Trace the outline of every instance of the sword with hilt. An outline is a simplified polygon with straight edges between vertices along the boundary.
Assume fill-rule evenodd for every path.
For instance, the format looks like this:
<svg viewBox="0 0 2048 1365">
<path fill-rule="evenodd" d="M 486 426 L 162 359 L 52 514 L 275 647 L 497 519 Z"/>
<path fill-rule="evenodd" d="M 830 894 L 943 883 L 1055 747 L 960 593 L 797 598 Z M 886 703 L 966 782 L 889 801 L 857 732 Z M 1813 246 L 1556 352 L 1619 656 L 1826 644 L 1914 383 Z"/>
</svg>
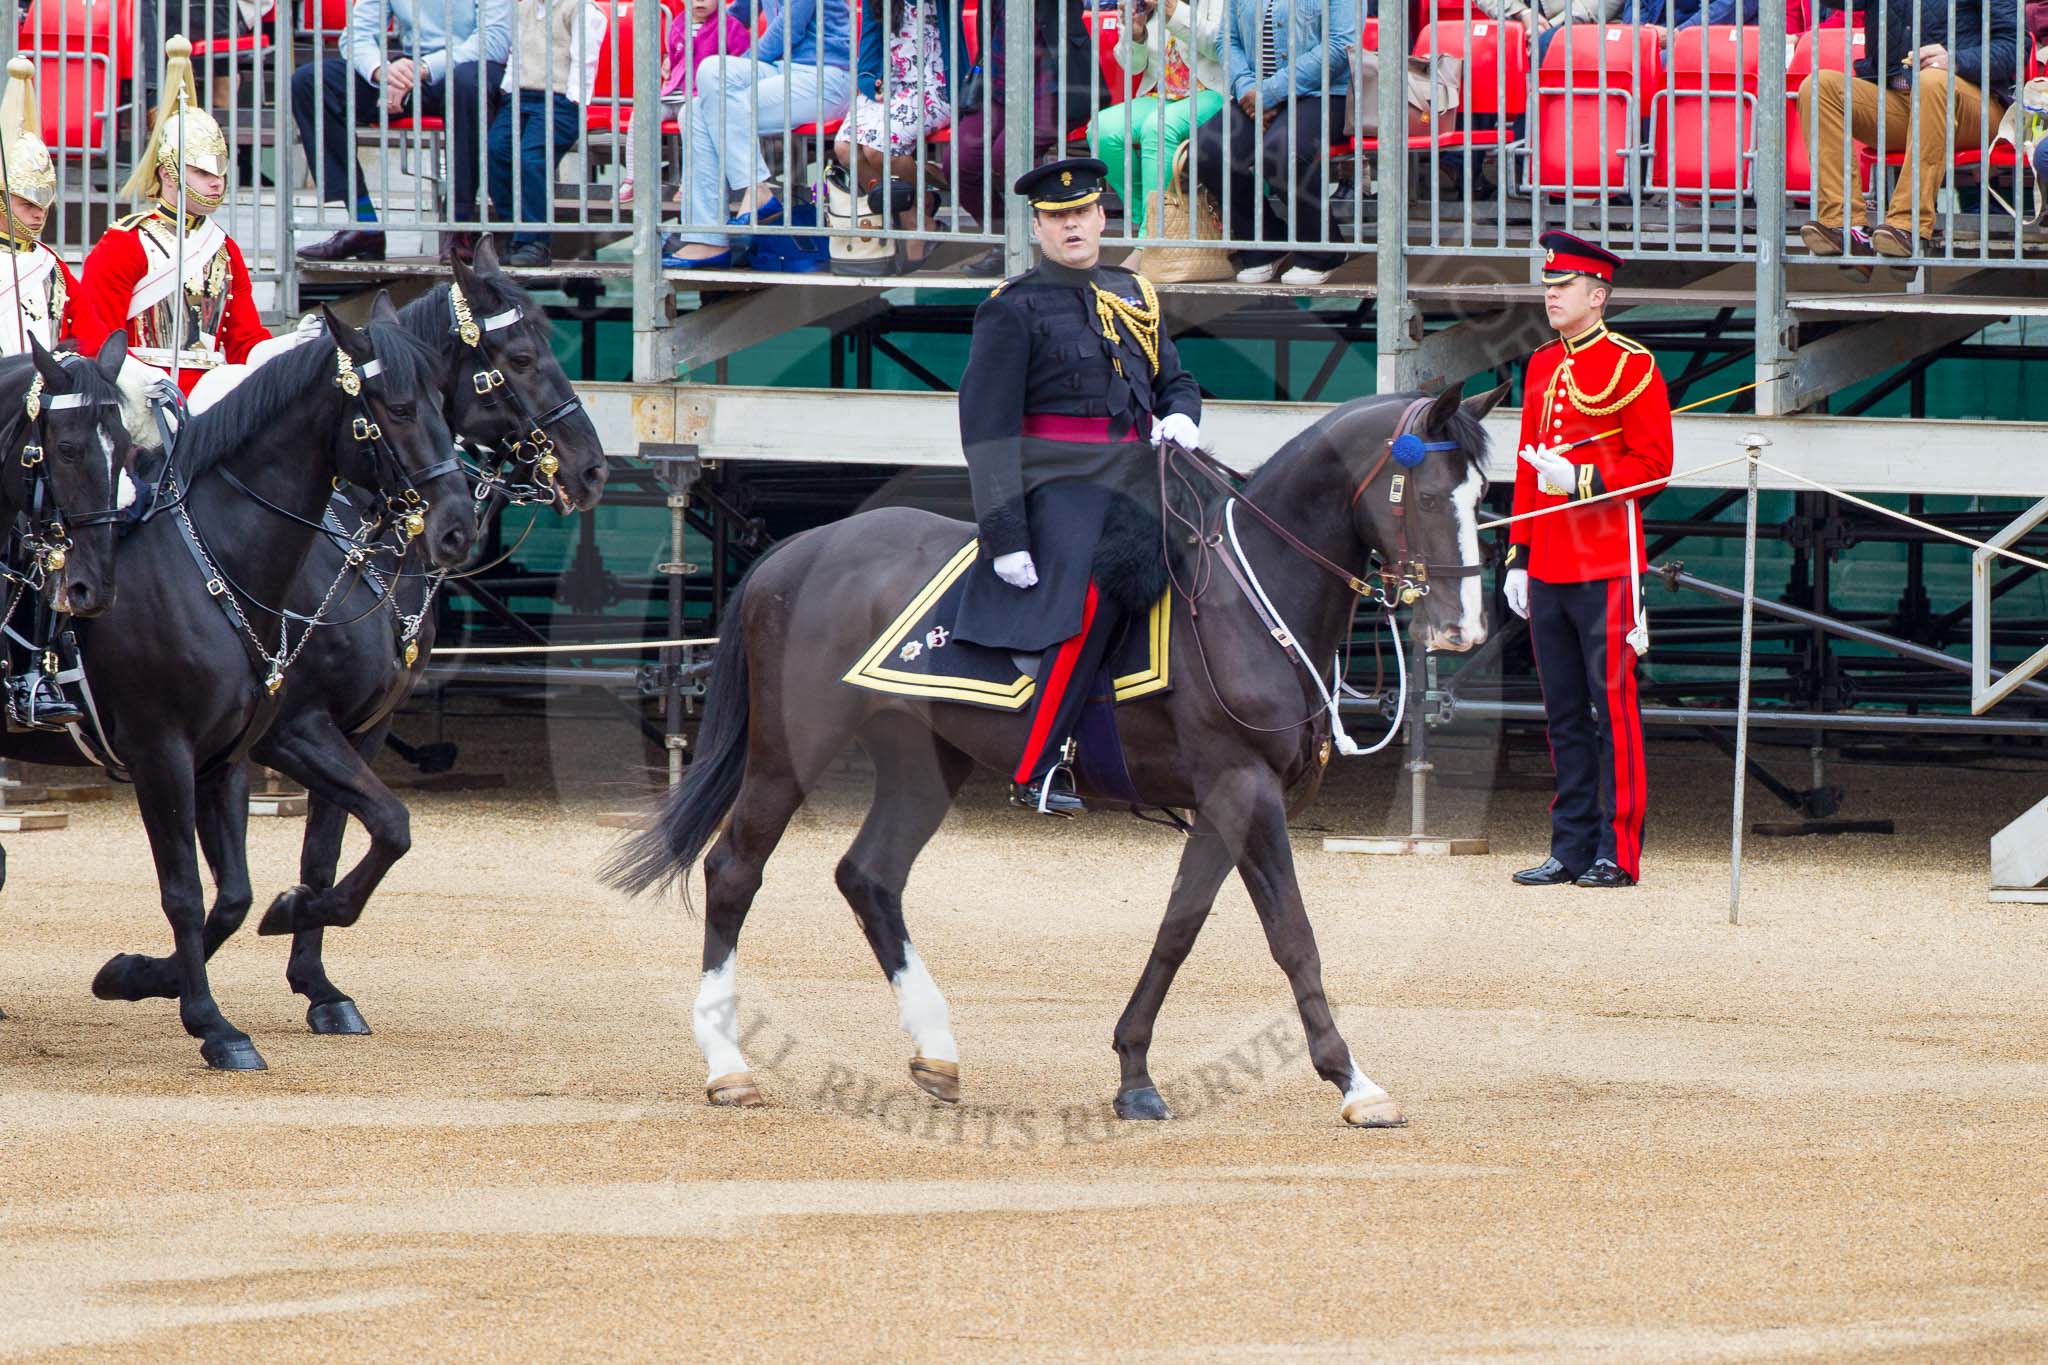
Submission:
<svg viewBox="0 0 2048 1365">
<path fill-rule="evenodd" d="M 9 238 L 7 255 L 12 276 L 16 306 L 14 319 L 19 353 L 27 353 L 29 349 L 22 309 L 24 301 L 21 291 L 20 266 L 15 244 L 18 239 L 18 225 L 12 206 L 12 190 L 0 191 L 0 200 L 4 200 L 6 230 Z M 8 163 L 8 149 L 4 126 L 0 126 L 0 186 L 12 185 Z M 14 75 L 10 65 L 9 77 Z"/>
<path fill-rule="evenodd" d="M 1694 402 L 1672 410 L 1671 416 L 1680 415 L 1704 406 L 1757 388 L 1761 381 L 1755 381 Z M 1560 447 L 1553 448 L 1554 454 L 1565 454 L 1582 446 L 1622 434 L 1623 428 L 1618 427 L 1608 431 L 1576 440 Z"/>
<path fill-rule="evenodd" d="M 178 112 L 176 157 L 177 187 L 173 297 L 176 301 L 172 338 L 173 342 L 171 380 L 182 391 L 181 375 L 186 323 L 189 304 L 186 296 L 185 263 L 187 202 L 184 111 L 190 106 L 185 83 L 181 82 L 176 95 Z"/>
</svg>

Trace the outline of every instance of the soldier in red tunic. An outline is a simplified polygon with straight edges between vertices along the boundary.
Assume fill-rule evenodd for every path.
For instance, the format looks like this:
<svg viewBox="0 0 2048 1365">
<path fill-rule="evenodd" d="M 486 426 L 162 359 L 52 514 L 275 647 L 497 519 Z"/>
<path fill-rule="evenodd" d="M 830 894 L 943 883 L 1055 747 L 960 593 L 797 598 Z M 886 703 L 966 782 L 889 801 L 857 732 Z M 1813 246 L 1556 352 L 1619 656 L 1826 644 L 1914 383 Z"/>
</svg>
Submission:
<svg viewBox="0 0 2048 1365">
<path fill-rule="evenodd" d="M 1527 371 L 1513 513 L 1563 506 L 1566 510 L 1512 524 L 1505 590 L 1510 609 L 1528 621 L 1547 720 L 1556 779 L 1550 855 L 1541 865 L 1513 874 L 1517 884 L 1627 887 L 1638 881 L 1646 785 L 1636 671 L 1648 634 L 1640 616 L 1639 573 L 1645 565 L 1638 501 L 1657 490 L 1570 507 L 1623 488 L 1661 484 L 1672 468 L 1672 421 L 1665 383 L 1648 349 L 1606 328 L 1603 317 L 1619 258 L 1570 234 L 1553 231 L 1542 236 L 1546 312 L 1559 338 L 1536 351 Z"/>
<path fill-rule="evenodd" d="M 226 196 L 229 149 L 217 123 L 195 100 L 188 40 L 176 35 L 166 43 L 165 93 L 150 141 L 124 191 L 147 207 L 112 224 L 87 258 L 73 307 L 72 328 L 82 351 L 93 354 L 112 330 L 128 329 L 130 358 L 174 377 L 187 396 L 208 372 L 226 364 L 247 364 L 251 347 L 271 337 L 259 317 L 241 250 L 212 217 Z"/>
<path fill-rule="evenodd" d="M 0 141 L 5 147 L 4 163 L 0 163 L 0 180 L 4 180 L 4 216 L 0 216 L 7 240 L 8 259 L 0 267 L 0 356 L 27 353 L 31 338 L 52 350 L 56 349 L 64 314 L 78 283 L 66 262 L 39 238 L 59 187 L 53 158 L 42 140 L 34 90 L 34 65 L 28 58 L 17 55 L 8 63 L 5 95 L 0 97 Z"/>
</svg>

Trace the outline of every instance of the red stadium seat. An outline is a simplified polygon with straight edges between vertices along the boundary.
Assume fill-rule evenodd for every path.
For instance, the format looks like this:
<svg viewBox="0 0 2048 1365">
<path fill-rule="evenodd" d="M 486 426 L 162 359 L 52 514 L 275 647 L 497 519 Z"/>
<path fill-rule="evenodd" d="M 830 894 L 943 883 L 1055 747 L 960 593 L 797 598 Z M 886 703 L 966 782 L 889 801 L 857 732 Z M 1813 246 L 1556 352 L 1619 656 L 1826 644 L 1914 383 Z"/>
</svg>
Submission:
<svg viewBox="0 0 2048 1365">
<path fill-rule="evenodd" d="M 1507 124 L 1527 111 L 1527 31 L 1518 23 L 1507 24 L 1477 16 L 1471 20 L 1469 49 L 1466 22 L 1440 22 L 1425 28 L 1418 37 L 1413 56 L 1455 56 L 1464 59 L 1460 107 L 1448 125 L 1407 139 L 1408 150 L 1452 150 L 1460 147 L 1495 148 L 1508 146 L 1513 136 Z M 1378 139 L 1344 139 L 1331 148 L 1335 157 L 1378 151 Z M 1377 24 L 1370 21 L 1360 37 L 1365 50 L 1377 50 Z M 1474 115 L 1488 117 L 1492 127 L 1470 127 L 1467 120 Z"/>
<path fill-rule="evenodd" d="M 1643 126 L 1651 101 L 1664 84 L 1661 28 L 1574 23 L 1554 39 L 1542 59 L 1529 136 L 1530 189 L 1574 200 L 1602 200 L 1616 193 L 1634 194 L 1640 188 Z"/>
<path fill-rule="evenodd" d="M 600 49 L 592 99 L 584 112 L 586 129 L 593 134 L 629 126 L 633 101 L 634 73 L 633 0 L 601 0 L 601 8 L 608 10 L 608 26 Z M 663 21 L 669 16 L 664 8 Z"/>
<path fill-rule="evenodd" d="M 43 139 L 56 156 L 73 158 L 105 156 L 113 146 L 116 122 L 129 109 L 120 102 L 120 88 L 134 78 L 139 45 L 134 0 L 32 0 L 20 24 L 17 48 L 36 62 Z"/>
<path fill-rule="evenodd" d="M 1738 198 L 1751 192 L 1755 151 L 1754 132 L 1757 100 L 1759 29 L 1728 26 L 1679 29 L 1672 49 L 1668 84 L 1654 96 L 1651 108 L 1651 189 L 1692 200 Z"/>
<path fill-rule="evenodd" d="M 17 47 L 32 54 L 95 54 L 109 60 L 116 81 L 126 83 L 134 78 L 139 49 L 135 0 L 32 0 L 20 24 Z"/>
<path fill-rule="evenodd" d="M 327 44 L 337 43 L 341 34 L 346 30 L 353 0 L 302 0 L 298 20 L 302 34 L 315 37 Z"/>
</svg>

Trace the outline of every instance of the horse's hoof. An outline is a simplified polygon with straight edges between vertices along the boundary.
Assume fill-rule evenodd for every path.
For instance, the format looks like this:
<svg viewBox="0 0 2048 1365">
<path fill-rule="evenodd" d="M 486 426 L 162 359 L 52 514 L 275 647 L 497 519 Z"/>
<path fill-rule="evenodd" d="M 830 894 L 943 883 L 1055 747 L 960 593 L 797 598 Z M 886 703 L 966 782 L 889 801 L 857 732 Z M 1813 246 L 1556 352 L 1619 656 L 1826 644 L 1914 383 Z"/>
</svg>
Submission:
<svg viewBox="0 0 2048 1365">
<path fill-rule="evenodd" d="M 1397 1102 L 1383 1093 L 1348 1100 L 1343 1106 L 1342 1117 L 1349 1126 L 1364 1128 L 1398 1128 L 1407 1126 L 1406 1116 Z"/>
<path fill-rule="evenodd" d="M 1121 1093 L 1116 1098 L 1114 1105 L 1116 1116 L 1121 1120 L 1165 1121 L 1173 1118 L 1170 1109 L 1155 1087 L 1149 1086 L 1143 1088 Z"/>
<path fill-rule="evenodd" d="M 916 1085 L 934 1098 L 946 1103 L 958 1103 L 960 1095 L 959 1068 L 957 1062 L 929 1059 L 920 1055 L 913 1058 L 909 1064 L 910 1077 Z"/>
<path fill-rule="evenodd" d="M 371 1031 L 353 1000 L 343 999 L 310 1005 L 307 1014 L 307 1022 L 311 1031 L 320 1035 L 369 1035 Z"/>
<path fill-rule="evenodd" d="M 267 909 L 258 926 L 259 936 L 276 936 L 294 933 L 303 926 L 299 923 L 299 915 L 312 894 L 310 888 L 301 884 L 280 893 Z"/>
<path fill-rule="evenodd" d="M 267 1069 L 267 1065 L 249 1039 L 210 1040 L 203 1041 L 201 1048 L 202 1056 L 209 1068 L 227 1071 L 259 1071 Z"/>
<path fill-rule="evenodd" d="M 762 1107 L 765 1102 L 748 1072 L 729 1074 L 714 1078 L 706 1084 L 707 1101 L 713 1106 L 730 1107 Z"/>
<path fill-rule="evenodd" d="M 137 1001 L 148 996 L 137 984 L 136 972 L 152 960 L 138 954 L 124 953 L 110 958 L 95 975 L 91 985 L 92 995 L 101 1000 Z"/>
</svg>

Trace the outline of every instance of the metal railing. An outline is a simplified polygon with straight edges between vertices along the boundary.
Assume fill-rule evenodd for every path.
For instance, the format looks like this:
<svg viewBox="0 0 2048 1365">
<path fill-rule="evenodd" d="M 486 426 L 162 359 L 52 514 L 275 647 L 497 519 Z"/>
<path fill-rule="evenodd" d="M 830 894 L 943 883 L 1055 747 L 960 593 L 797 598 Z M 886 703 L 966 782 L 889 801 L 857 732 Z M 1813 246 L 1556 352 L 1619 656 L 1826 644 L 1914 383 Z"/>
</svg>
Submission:
<svg viewBox="0 0 2048 1365">
<path fill-rule="evenodd" d="M 2039 193 L 2022 151 L 2048 108 L 2019 117 L 2019 145 L 1998 141 L 1998 117 L 2042 64 L 2025 32 L 2024 0 L 1919 0 L 1902 28 L 1877 1 L 1805 9 L 1807 25 L 1788 33 L 1783 3 L 1750 1 L 1755 24 L 1537 22 L 1514 0 L 1429 0 L 1413 32 L 1404 5 L 1361 17 L 1354 0 L 1131 0 L 1090 10 L 1079 0 L 732 0 L 702 47 L 690 49 L 691 91 L 667 58 L 672 30 L 696 23 L 682 1 L 283 0 L 249 25 L 233 0 L 29 0 L 17 41 L 37 59 L 46 132 L 61 171 L 59 205 L 45 237 L 76 261 L 122 211 L 115 190 L 147 139 L 155 54 L 178 27 L 196 41 L 201 89 L 237 154 L 228 225 L 280 308 L 295 303 L 295 252 L 344 228 L 382 231 L 387 256 L 434 255 L 441 234 L 484 231 L 552 240 L 558 263 L 610 246 L 632 261 L 636 310 L 670 309 L 662 283 L 689 284 L 675 257 L 750 247 L 755 268 L 837 268 L 887 275 L 927 253 L 941 266 L 996 246 L 1015 270 L 1029 259 L 1029 217 L 1005 211 L 1009 183 L 1043 157 L 1100 147 L 1113 163 L 1112 241 L 1146 246 L 1292 254 L 1330 267 L 1377 253 L 1381 293 L 1406 281 L 1407 257 L 1526 255 L 1544 229 L 1565 226 L 1637 259 L 1755 264 L 1760 301 L 1783 300 L 1783 265 L 1819 259 L 1801 220 L 1831 216 L 1906 227 L 1903 253 L 1884 258 L 1853 242 L 1852 266 L 2036 266 Z M 732 224 L 734 212 L 773 195 L 780 220 Z M 852 209 L 834 222 L 831 182 L 848 162 Z M 490 154 L 528 121 L 537 156 Z M 1188 230 L 1167 235 L 1167 196 L 1188 204 Z M 618 193 L 629 161 L 642 168 L 630 207 Z M 574 101 L 555 118 L 549 89 Z M 1870 115 L 1828 113 L 1846 99 Z"/>
</svg>

